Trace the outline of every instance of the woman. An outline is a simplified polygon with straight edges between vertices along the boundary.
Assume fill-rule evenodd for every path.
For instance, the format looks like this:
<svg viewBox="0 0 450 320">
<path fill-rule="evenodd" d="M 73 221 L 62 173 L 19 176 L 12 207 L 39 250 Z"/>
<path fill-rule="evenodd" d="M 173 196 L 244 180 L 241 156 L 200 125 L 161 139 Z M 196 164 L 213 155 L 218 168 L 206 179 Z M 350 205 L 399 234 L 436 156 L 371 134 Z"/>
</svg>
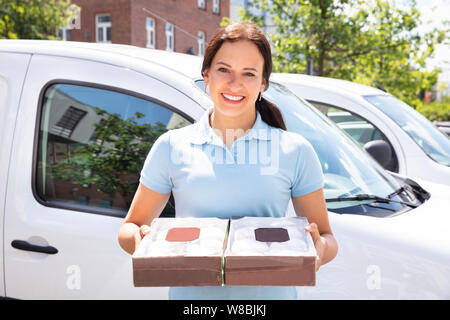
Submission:
<svg viewBox="0 0 450 320">
<path fill-rule="evenodd" d="M 198 122 L 183 128 L 168 131 L 158 138 L 148 155 L 141 173 L 140 183 L 128 213 L 119 232 L 119 243 L 125 251 L 132 254 L 144 236 L 149 233 L 149 225 L 154 218 L 158 217 L 165 206 L 172 190 L 175 200 L 177 217 L 193 216 L 204 217 L 260 216 L 284 217 L 290 198 L 297 215 L 307 217 L 310 223 L 306 230 L 311 233 L 318 254 L 317 271 L 320 266 L 332 260 L 337 255 L 337 243 L 330 228 L 323 192 L 323 176 L 320 163 L 311 145 L 302 136 L 287 131 L 279 109 L 260 95 L 268 88 L 272 65 L 270 45 L 262 32 L 252 23 L 234 23 L 218 30 L 207 46 L 202 67 L 202 74 L 214 105 Z M 231 286 L 213 287 L 175 287 L 169 289 L 169 297 L 173 299 L 293 299 L 297 297 L 295 287 Z"/>
</svg>

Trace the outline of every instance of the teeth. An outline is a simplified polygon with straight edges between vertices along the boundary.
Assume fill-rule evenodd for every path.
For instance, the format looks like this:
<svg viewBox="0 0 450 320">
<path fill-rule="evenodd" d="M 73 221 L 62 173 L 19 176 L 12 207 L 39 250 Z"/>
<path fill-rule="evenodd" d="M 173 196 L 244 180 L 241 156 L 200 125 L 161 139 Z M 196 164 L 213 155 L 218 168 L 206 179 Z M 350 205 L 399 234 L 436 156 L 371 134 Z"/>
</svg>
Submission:
<svg viewBox="0 0 450 320">
<path fill-rule="evenodd" d="M 241 100 L 245 97 L 241 96 L 232 96 L 225 94 L 223 94 L 223 96 L 230 100 L 237 101 Z"/>
</svg>

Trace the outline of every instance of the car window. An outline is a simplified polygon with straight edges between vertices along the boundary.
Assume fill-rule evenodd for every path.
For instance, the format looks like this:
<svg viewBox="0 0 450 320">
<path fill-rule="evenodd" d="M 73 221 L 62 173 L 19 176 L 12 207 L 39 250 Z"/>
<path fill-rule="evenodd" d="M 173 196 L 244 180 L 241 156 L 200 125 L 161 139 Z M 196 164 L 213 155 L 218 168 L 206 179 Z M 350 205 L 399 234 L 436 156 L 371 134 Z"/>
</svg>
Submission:
<svg viewBox="0 0 450 320">
<path fill-rule="evenodd" d="M 446 166 L 450 166 L 450 140 L 444 133 L 439 130 L 426 118 L 407 104 L 390 95 L 375 95 L 373 96 L 363 96 L 366 100 L 389 117 L 405 132 L 406 132 L 425 153 L 429 157 L 436 162 Z"/>
<path fill-rule="evenodd" d="M 185 126 L 191 123 L 177 113 L 160 104 L 127 94 L 102 88 L 70 84 L 55 84 L 48 87 L 45 91 L 42 102 L 36 164 L 36 191 L 39 197 L 49 204 L 89 212 L 124 216 L 129 208 L 139 183 L 139 175 L 148 152 L 158 137 L 168 130 Z M 161 216 L 173 216 L 175 212 L 170 200 Z"/>
<path fill-rule="evenodd" d="M 393 156 L 389 164 L 386 165 L 386 169 L 393 172 L 398 172 L 398 160 L 395 151 L 387 137 L 374 125 L 366 119 L 356 114 L 345 109 L 314 101 L 308 101 L 316 107 L 320 111 L 330 119 L 337 124 L 339 128 L 343 130 L 348 134 L 363 147 L 368 142 L 376 140 L 384 140 L 390 147 Z"/>
</svg>

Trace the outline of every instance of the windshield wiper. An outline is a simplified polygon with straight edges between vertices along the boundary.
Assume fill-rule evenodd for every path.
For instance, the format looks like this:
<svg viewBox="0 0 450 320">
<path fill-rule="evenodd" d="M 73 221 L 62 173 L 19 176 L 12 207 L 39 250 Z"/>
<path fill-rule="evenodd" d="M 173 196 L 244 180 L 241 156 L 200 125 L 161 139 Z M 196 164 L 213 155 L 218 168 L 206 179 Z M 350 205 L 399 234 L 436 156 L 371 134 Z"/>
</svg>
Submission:
<svg viewBox="0 0 450 320">
<path fill-rule="evenodd" d="M 393 172 L 389 172 L 391 176 L 393 176 L 395 180 L 401 184 L 402 184 L 404 188 L 411 192 L 418 201 L 422 203 L 429 199 L 430 197 L 430 193 L 422 188 L 418 183 L 411 179 L 404 176 L 402 176 Z"/>
<path fill-rule="evenodd" d="M 347 197 L 342 197 L 326 199 L 326 202 L 330 202 L 349 201 L 363 201 L 372 200 L 377 202 L 386 203 L 391 203 L 391 202 L 403 204 L 414 208 L 418 207 L 418 205 L 406 202 L 393 200 L 389 198 L 380 197 L 375 195 L 363 194 L 358 194 L 353 196 Z"/>
<path fill-rule="evenodd" d="M 405 186 L 401 186 L 401 187 L 392 193 L 387 196 L 388 199 L 390 199 L 396 195 L 397 195 L 408 190 L 407 189 Z"/>
</svg>

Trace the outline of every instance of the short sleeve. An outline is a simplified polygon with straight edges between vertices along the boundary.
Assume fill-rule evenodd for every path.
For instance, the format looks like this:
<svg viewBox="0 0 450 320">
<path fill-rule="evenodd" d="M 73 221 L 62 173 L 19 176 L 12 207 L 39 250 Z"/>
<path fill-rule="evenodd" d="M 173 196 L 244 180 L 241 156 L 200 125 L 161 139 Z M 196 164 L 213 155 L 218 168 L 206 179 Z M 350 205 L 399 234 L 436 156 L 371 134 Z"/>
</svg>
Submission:
<svg viewBox="0 0 450 320">
<path fill-rule="evenodd" d="M 305 139 L 304 142 L 300 144 L 300 148 L 298 152 L 298 156 L 296 166 L 295 175 L 292 187 L 291 194 L 292 197 L 296 197 L 308 194 L 319 189 L 323 187 L 324 181 L 323 172 L 321 166 L 320 161 L 311 144 Z"/>
<path fill-rule="evenodd" d="M 154 143 L 147 156 L 142 169 L 139 181 L 148 188 L 157 192 L 165 194 L 170 192 L 173 186 L 171 181 L 169 168 L 170 162 L 170 136 L 168 131 L 160 136 Z"/>
</svg>

